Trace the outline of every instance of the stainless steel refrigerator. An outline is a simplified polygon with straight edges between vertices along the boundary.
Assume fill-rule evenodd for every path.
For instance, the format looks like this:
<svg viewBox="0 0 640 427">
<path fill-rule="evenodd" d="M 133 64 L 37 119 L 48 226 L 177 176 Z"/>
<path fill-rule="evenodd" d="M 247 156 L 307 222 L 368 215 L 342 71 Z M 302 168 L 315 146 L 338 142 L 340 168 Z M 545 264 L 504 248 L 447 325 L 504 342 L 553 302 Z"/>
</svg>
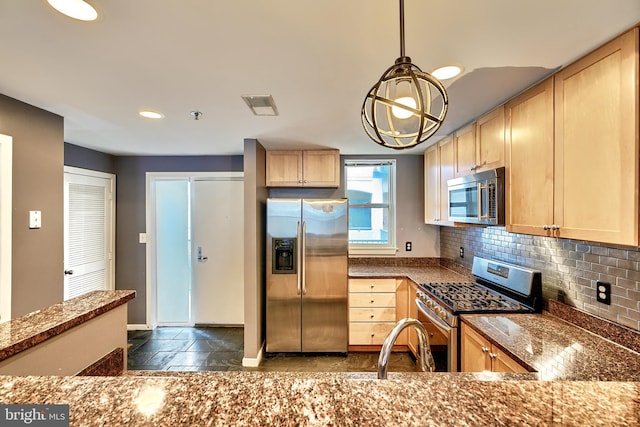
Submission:
<svg viewBox="0 0 640 427">
<path fill-rule="evenodd" d="M 348 352 L 348 282 L 348 203 L 347 199 L 267 199 L 266 322 L 266 352 Z"/>
</svg>

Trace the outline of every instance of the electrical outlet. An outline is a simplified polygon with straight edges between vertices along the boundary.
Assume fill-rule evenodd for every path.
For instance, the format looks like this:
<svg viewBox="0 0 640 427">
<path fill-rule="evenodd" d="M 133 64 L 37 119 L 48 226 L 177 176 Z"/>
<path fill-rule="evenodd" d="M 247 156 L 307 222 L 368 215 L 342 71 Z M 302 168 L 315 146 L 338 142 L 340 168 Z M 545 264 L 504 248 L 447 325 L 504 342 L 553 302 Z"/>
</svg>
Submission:
<svg viewBox="0 0 640 427">
<path fill-rule="evenodd" d="M 464 258 L 464 247 L 460 247 L 459 250 L 459 254 L 460 258 Z"/>
<path fill-rule="evenodd" d="M 596 283 L 597 290 L 596 297 L 597 301 L 607 305 L 611 305 L 611 283 L 598 281 Z"/>
<path fill-rule="evenodd" d="M 405 249 L 407 252 L 412 251 L 412 242 L 406 242 L 405 245 Z"/>
</svg>

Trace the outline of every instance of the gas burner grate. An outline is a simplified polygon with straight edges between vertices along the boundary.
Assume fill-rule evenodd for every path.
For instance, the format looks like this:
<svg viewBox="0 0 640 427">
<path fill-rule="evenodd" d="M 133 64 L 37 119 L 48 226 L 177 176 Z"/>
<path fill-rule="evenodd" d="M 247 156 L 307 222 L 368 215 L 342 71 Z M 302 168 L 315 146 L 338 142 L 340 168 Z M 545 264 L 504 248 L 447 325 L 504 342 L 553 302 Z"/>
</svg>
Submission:
<svg viewBox="0 0 640 427">
<path fill-rule="evenodd" d="M 438 299 L 449 308 L 455 312 L 494 311 L 518 311 L 523 308 L 518 302 L 507 298 L 499 293 L 475 283 L 465 282 L 439 282 L 437 283 L 426 283 L 422 285 L 426 291 Z"/>
</svg>

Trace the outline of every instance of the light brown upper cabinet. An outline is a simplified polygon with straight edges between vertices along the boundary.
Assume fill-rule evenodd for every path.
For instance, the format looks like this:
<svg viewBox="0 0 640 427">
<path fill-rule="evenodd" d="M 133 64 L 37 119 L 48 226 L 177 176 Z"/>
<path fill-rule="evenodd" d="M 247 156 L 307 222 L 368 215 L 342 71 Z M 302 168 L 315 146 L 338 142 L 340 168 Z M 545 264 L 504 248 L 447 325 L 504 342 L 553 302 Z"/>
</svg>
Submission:
<svg viewBox="0 0 640 427">
<path fill-rule="evenodd" d="M 477 171 L 497 168 L 505 166 L 505 125 L 504 106 L 500 106 L 482 117 L 477 121 L 476 128 L 476 147 Z"/>
<path fill-rule="evenodd" d="M 637 246 L 638 242 L 638 57 L 638 29 L 635 28 L 555 74 L 555 171 L 554 224 L 557 228 L 555 235 L 561 237 Z"/>
<path fill-rule="evenodd" d="M 454 143 L 455 167 L 454 171 L 455 177 L 467 175 L 477 172 L 504 166 L 505 150 L 505 125 L 504 106 L 500 106 L 471 124 L 454 132 Z"/>
<path fill-rule="evenodd" d="M 454 162 L 454 173 L 455 177 L 467 175 L 474 173 L 477 168 L 475 141 L 475 132 L 476 124 L 475 122 L 456 131 L 453 136 Z"/>
<path fill-rule="evenodd" d="M 558 72 L 553 77 L 518 96 L 506 104 L 507 124 L 507 231 L 627 245 L 638 245 L 638 191 L 639 187 L 638 112 L 638 29 L 633 29 Z"/>
<path fill-rule="evenodd" d="M 453 225 L 453 223 L 448 221 L 448 191 L 447 180 L 454 178 L 454 161 L 453 140 L 452 136 L 448 136 L 436 144 L 428 148 L 424 153 L 425 193 L 425 223 L 437 225 Z"/>
<path fill-rule="evenodd" d="M 271 187 L 340 187 L 340 161 L 339 150 L 293 150 L 291 151 L 266 151 L 266 186 Z"/>
<path fill-rule="evenodd" d="M 544 230 L 543 225 L 550 227 L 553 223 L 553 205 L 554 193 L 553 170 L 554 164 L 553 109 L 553 78 L 550 78 L 513 98 L 504 106 L 507 118 L 506 133 L 506 192 L 506 228 L 509 232 L 543 235 L 551 233 L 550 229 Z"/>
</svg>

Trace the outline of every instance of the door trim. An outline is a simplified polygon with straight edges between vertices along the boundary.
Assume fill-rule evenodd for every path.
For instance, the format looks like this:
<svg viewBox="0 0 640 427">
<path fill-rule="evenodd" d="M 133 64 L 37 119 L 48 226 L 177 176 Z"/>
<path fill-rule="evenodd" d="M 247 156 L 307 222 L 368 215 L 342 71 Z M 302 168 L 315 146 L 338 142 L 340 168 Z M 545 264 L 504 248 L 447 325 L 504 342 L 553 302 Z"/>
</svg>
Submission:
<svg viewBox="0 0 640 427">
<path fill-rule="evenodd" d="M 156 244 L 155 246 L 156 225 L 155 210 L 155 192 L 153 191 L 156 181 L 160 180 L 175 179 L 202 180 L 223 180 L 244 178 L 244 172 L 146 172 L 145 177 L 145 206 L 146 214 L 145 218 L 146 230 L 140 234 L 145 234 L 146 244 L 146 267 L 145 271 L 146 283 L 146 311 L 145 319 L 147 329 L 153 329 L 158 325 L 157 314 Z"/>
<path fill-rule="evenodd" d="M 0 134 L 0 233 L 2 237 L 0 240 L 0 323 L 11 320 L 12 269 L 12 157 L 12 137 L 7 135 Z"/>
<path fill-rule="evenodd" d="M 109 182 L 110 199 L 109 208 L 109 234 L 108 239 L 110 257 L 109 262 L 109 275 L 107 279 L 107 288 L 113 290 L 115 289 L 115 271 L 116 267 L 115 263 L 116 255 L 116 246 L 115 241 L 116 229 L 115 209 L 116 197 L 116 175 L 110 173 L 68 166 L 64 166 L 64 174 L 79 175 L 89 177 L 107 179 Z M 66 245 L 67 230 L 64 230 L 64 240 Z M 65 213 L 68 206 L 64 206 Z"/>
</svg>

